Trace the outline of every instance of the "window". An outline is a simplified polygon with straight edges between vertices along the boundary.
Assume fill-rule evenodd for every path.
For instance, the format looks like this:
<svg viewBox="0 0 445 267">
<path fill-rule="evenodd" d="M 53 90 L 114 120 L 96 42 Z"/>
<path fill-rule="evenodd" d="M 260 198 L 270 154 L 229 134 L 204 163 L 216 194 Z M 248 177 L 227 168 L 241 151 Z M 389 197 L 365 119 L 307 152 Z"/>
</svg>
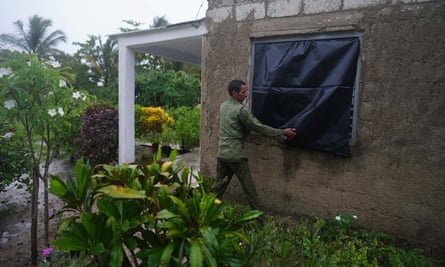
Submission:
<svg viewBox="0 0 445 267">
<path fill-rule="evenodd" d="M 265 40 L 253 40 L 252 58 L 251 89 L 251 105 L 253 114 L 262 122 L 277 128 L 292 127 L 297 128 L 297 137 L 287 142 L 344 156 L 350 156 L 349 144 L 355 141 L 356 135 L 356 113 L 359 79 L 359 59 L 361 36 L 358 32 L 338 35 L 308 36 L 301 38 Z"/>
</svg>

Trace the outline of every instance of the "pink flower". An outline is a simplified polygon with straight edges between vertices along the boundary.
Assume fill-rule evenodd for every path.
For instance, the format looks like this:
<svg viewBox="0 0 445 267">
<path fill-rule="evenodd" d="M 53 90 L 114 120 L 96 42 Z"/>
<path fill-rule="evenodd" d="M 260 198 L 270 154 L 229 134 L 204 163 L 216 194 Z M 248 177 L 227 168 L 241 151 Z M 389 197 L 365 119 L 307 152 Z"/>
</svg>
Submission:
<svg viewBox="0 0 445 267">
<path fill-rule="evenodd" d="M 43 249 L 42 253 L 44 257 L 46 257 L 50 255 L 52 251 L 52 248 L 50 247 Z"/>
</svg>

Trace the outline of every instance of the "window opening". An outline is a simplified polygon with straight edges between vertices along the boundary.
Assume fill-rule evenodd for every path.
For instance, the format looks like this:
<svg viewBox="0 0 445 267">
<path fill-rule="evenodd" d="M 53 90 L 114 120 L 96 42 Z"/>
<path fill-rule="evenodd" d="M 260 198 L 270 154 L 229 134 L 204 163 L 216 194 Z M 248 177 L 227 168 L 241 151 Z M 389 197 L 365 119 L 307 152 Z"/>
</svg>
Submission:
<svg viewBox="0 0 445 267">
<path fill-rule="evenodd" d="M 344 156 L 350 156 L 349 144 L 355 142 L 356 138 L 357 116 L 357 108 L 359 85 L 360 62 L 359 58 L 361 39 L 361 33 L 346 33 L 340 34 L 309 36 L 289 38 L 253 40 L 252 47 L 251 90 L 250 98 L 252 111 L 255 116 L 264 123 L 278 128 L 291 127 L 297 128 L 297 137 L 287 142 L 291 144 L 298 144 L 314 149 L 325 151 Z"/>
</svg>

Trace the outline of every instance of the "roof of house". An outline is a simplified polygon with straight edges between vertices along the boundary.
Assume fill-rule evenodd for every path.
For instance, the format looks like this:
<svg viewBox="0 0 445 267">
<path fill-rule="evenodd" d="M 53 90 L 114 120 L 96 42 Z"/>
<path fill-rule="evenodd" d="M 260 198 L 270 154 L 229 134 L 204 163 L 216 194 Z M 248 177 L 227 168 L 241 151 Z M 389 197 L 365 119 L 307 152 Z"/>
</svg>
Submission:
<svg viewBox="0 0 445 267">
<path fill-rule="evenodd" d="M 199 20 L 189 21 L 157 28 L 120 33 L 110 35 L 110 37 L 118 41 L 119 43 L 119 47 L 124 46 L 128 47 L 136 51 L 164 57 L 174 60 L 200 65 L 201 64 L 202 46 L 202 36 L 208 32 L 204 22 L 205 18 Z"/>
</svg>

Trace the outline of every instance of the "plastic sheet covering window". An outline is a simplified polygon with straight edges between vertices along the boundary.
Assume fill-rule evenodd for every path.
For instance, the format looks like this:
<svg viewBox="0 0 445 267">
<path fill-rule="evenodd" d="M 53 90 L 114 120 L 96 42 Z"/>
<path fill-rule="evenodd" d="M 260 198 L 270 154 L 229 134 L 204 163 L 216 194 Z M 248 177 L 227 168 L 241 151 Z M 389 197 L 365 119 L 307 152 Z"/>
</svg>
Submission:
<svg viewBox="0 0 445 267">
<path fill-rule="evenodd" d="M 254 64 L 252 80 L 251 97 L 252 111 L 258 119 L 264 123 L 277 128 L 293 127 L 297 129 L 297 137 L 286 141 L 291 145 L 298 145 L 343 156 L 350 156 L 349 140 L 351 133 L 351 116 L 353 91 L 356 78 L 360 46 L 360 41 L 358 37 L 349 37 L 347 38 L 275 42 L 263 42 L 254 44 Z"/>
</svg>

